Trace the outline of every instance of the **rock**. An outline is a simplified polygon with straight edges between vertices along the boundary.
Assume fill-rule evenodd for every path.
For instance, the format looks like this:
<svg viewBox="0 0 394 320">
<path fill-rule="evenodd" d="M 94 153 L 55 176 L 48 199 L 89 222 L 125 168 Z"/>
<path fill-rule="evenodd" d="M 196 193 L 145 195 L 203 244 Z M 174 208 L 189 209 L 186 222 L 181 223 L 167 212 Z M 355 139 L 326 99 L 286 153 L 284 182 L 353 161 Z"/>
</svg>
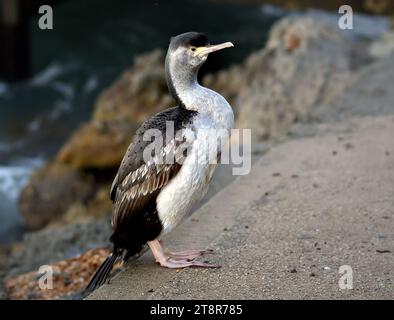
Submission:
<svg viewBox="0 0 394 320">
<path fill-rule="evenodd" d="M 112 208 L 112 202 L 109 196 L 110 184 L 104 184 L 106 185 L 100 186 L 94 197 L 87 203 L 77 202 L 71 205 L 64 215 L 60 219 L 55 225 L 62 225 L 79 222 L 86 222 L 92 219 L 102 218 L 108 218 L 111 216 Z"/>
<path fill-rule="evenodd" d="M 33 173 L 28 184 L 23 188 L 20 198 L 20 209 L 28 228 L 35 230 L 41 228 L 58 219 L 66 212 L 72 203 L 88 201 L 94 194 L 95 189 L 94 180 L 91 176 L 72 169 L 67 166 L 57 163 L 50 163 Z"/>
<path fill-rule="evenodd" d="M 377 0 L 379 1 L 373 0 L 365 0 L 364 3 L 364 9 L 368 11 L 369 12 L 376 14 L 382 14 L 393 13 L 394 9 L 394 6 L 391 0 Z"/>
<path fill-rule="evenodd" d="M 268 4 L 263 4 L 264 8 L 268 7 L 269 12 L 281 10 L 279 7 L 277 10 L 276 6 L 280 6 L 292 10 L 305 10 L 311 8 L 319 8 L 327 11 L 331 11 L 338 12 L 338 8 L 343 5 L 350 5 L 354 12 L 366 12 L 374 14 L 390 14 L 394 13 L 394 3 L 390 0 L 351 0 L 345 1 L 341 0 L 321 1 L 320 2 L 308 0 L 273 0 L 269 1 L 253 0 L 222 0 L 222 2 L 225 1 L 232 3 L 250 4 L 271 3 L 275 6 Z"/>
<path fill-rule="evenodd" d="M 303 121 L 309 118 L 312 110 L 319 104 L 328 102 L 344 90 L 351 79 L 351 47 L 347 40 L 337 30 L 310 17 L 291 17 L 280 20 L 271 31 L 266 48 L 254 53 L 241 65 L 233 68 L 226 72 L 220 73 L 209 82 L 222 84 L 225 80 L 230 83 L 229 95 L 235 96 L 233 105 L 238 115 L 237 128 L 251 128 L 253 141 L 271 138 L 277 138 L 286 134 L 290 126 L 296 121 Z M 238 95 L 233 94 L 238 90 Z"/>
<path fill-rule="evenodd" d="M 58 298 L 63 295 L 75 294 L 80 289 L 86 285 L 88 280 L 104 257 L 108 253 L 108 249 L 89 250 L 97 248 L 107 248 L 109 244 L 108 240 L 112 231 L 108 218 L 81 223 L 75 223 L 60 227 L 48 227 L 40 231 L 30 232 L 25 235 L 23 241 L 16 243 L 5 248 L 0 247 L 0 299 L 11 298 L 11 299 L 30 298 L 42 299 L 51 298 Z M 37 289 L 38 269 L 44 265 L 52 265 L 56 268 L 60 268 L 54 278 L 54 290 L 48 290 L 44 293 Z M 6 291 L 2 288 L 4 279 L 8 279 L 4 283 Z M 69 278 L 70 281 L 63 282 Z M 59 265 L 58 261 L 62 261 Z"/>
<path fill-rule="evenodd" d="M 353 14 L 354 28 L 352 29 L 338 30 L 342 36 L 348 37 L 352 40 L 353 39 L 357 39 L 363 41 L 370 41 L 375 39 L 379 37 L 384 33 L 390 28 L 390 19 L 386 16 L 382 16 L 366 14 L 361 13 L 353 8 Z M 333 28 L 338 29 L 338 18 L 339 20 L 338 10 L 332 11 L 327 11 L 315 9 L 308 9 L 303 16 L 311 17 L 321 22 L 322 23 L 330 25 Z"/>
<path fill-rule="evenodd" d="M 74 258 L 67 259 L 47 266 L 47 268 L 51 268 L 53 276 L 52 279 L 52 288 L 48 289 L 44 289 L 40 288 L 39 279 L 45 275 L 35 271 L 5 279 L 5 286 L 8 298 L 12 300 L 21 299 L 25 300 L 28 299 L 40 300 L 67 299 L 79 298 L 81 293 L 87 285 L 94 273 L 110 252 L 110 250 L 99 248 L 90 250 Z M 44 283 L 48 284 L 46 280 Z"/>
<path fill-rule="evenodd" d="M 7 277 L 13 276 L 39 269 L 40 266 L 75 257 L 91 249 L 101 247 L 106 247 L 110 244 L 108 240 L 112 231 L 108 218 L 81 223 L 75 223 L 60 227 L 49 227 L 42 230 L 25 234 L 23 241 L 13 245 L 7 258 Z"/>
<path fill-rule="evenodd" d="M 232 65 L 229 69 L 225 70 L 221 70 L 214 74 L 207 74 L 203 79 L 203 85 L 212 89 L 218 92 L 225 97 L 232 107 L 236 118 L 238 111 L 238 106 L 236 102 L 238 96 L 241 88 L 245 87 L 247 79 L 244 75 L 243 65 Z"/>
<path fill-rule="evenodd" d="M 3 281 L 2 280 L 5 276 L 7 271 L 8 265 L 8 258 L 10 254 L 11 249 L 9 245 L 0 245 L 0 300 L 4 300 L 8 297 L 7 296 Z"/>
<path fill-rule="evenodd" d="M 173 105 L 173 100 L 168 92 L 165 79 L 164 66 L 165 55 L 163 51 L 158 49 L 151 52 L 138 56 L 135 60 L 132 67 L 124 72 L 117 81 L 100 95 L 94 111 L 93 118 L 97 120 L 110 120 L 127 119 L 132 122 L 137 123 L 141 123 L 148 116 L 172 105 Z"/>
<path fill-rule="evenodd" d="M 76 169 L 99 168 L 103 169 L 110 168 L 114 168 L 118 166 L 131 140 L 136 128 L 130 121 L 121 120 L 105 121 L 93 120 L 78 129 L 60 150 L 56 158 L 58 162 L 67 164 Z"/>
<path fill-rule="evenodd" d="M 377 40 L 372 43 L 369 50 L 370 50 L 370 54 L 373 58 L 378 59 L 382 59 L 380 58 L 386 57 L 394 53 L 394 30 L 390 30 L 384 34 Z"/>
</svg>

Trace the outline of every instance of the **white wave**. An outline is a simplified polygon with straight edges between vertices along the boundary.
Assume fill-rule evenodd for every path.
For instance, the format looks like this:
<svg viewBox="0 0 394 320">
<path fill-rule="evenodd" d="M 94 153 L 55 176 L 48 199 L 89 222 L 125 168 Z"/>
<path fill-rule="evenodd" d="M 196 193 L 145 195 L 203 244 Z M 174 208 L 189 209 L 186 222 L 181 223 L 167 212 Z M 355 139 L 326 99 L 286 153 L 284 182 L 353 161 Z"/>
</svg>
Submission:
<svg viewBox="0 0 394 320">
<path fill-rule="evenodd" d="M 70 101 L 66 100 L 60 100 L 55 103 L 55 107 L 51 110 L 48 116 L 48 118 L 52 121 L 58 120 L 62 115 L 67 113 L 71 111 L 72 108 L 71 105 Z"/>
<path fill-rule="evenodd" d="M 27 124 L 27 130 L 32 133 L 32 132 L 36 132 L 40 130 L 47 119 L 48 120 L 52 122 L 57 120 L 63 115 L 70 112 L 72 109 L 70 101 L 61 99 L 63 100 L 59 100 L 54 103 L 54 107 L 50 110 L 48 114 L 43 115 L 39 115 Z M 1 143 L 0 146 L 0 151 L 2 151 L 1 148 Z M 8 149 L 3 150 L 8 152 Z"/>
<path fill-rule="evenodd" d="M 51 87 L 62 94 L 65 98 L 70 99 L 72 99 L 73 98 L 75 94 L 75 90 L 73 86 L 63 82 L 57 81 L 52 83 Z"/>
<path fill-rule="evenodd" d="M 30 82 L 32 85 L 41 86 L 49 84 L 52 81 L 65 71 L 65 68 L 56 63 L 53 63 L 33 77 Z"/>
<path fill-rule="evenodd" d="M 97 88 L 98 84 L 98 80 L 97 77 L 93 76 L 91 76 L 87 81 L 84 86 L 83 89 L 83 91 L 85 94 L 90 93 Z"/>
<path fill-rule="evenodd" d="M 18 197 L 21 189 L 26 184 L 29 177 L 34 168 L 36 168 L 42 164 L 44 160 L 37 158 L 31 158 L 27 159 L 20 159 L 16 161 L 13 165 L 7 166 L 0 166 L 0 193 L 7 199 L 15 201 Z"/>
</svg>

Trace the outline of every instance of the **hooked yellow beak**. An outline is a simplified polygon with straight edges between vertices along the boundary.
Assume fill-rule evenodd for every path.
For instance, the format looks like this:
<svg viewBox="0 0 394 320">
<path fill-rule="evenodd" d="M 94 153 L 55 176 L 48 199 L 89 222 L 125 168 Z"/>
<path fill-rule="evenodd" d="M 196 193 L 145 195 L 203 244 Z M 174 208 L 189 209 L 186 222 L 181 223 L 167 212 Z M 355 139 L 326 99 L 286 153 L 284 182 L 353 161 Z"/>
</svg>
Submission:
<svg viewBox="0 0 394 320">
<path fill-rule="evenodd" d="M 229 42 L 225 42 L 225 43 L 214 45 L 210 45 L 202 47 L 197 47 L 194 53 L 195 56 L 204 56 L 209 54 L 210 53 L 227 48 L 232 47 L 234 47 L 233 43 Z"/>
</svg>

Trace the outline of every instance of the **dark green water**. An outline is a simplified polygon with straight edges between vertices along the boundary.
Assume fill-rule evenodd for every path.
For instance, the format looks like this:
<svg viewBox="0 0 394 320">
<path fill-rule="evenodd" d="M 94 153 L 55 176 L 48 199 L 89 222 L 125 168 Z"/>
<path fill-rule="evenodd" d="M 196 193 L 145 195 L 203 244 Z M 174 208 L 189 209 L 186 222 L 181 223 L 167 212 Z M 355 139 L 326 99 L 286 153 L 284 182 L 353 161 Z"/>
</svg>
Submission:
<svg viewBox="0 0 394 320">
<path fill-rule="evenodd" d="M 278 17 L 264 13 L 261 6 L 247 6 L 215 3 L 206 0 L 168 1 L 152 1 L 66 0 L 54 7 L 54 30 L 40 30 L 37 24 L 38 16 L 31 19 L 31 58 L 33 73 L 31 79 L 17 84 L 0 83 L 0 241 L 10 240 L 20 233 L 23 224 L 19 216 L 16 203 L 20 189 L 27 180 L 30 171 L 55 153 L 61 144 L 79 124 L 89 118 L 95 100 L 99 92 L 113 82 L 126 67 L 130 66 L 135 55 L 156 48 L 166 49 L 170 37 L 186 31 L 201 31 L 207 33 L 212 43 L 226 41 L 231 41 L 237 46 L 233 49 L 225 51 L 212 59 L 202 72 L 213 71 L 243 60 L 250 52 L 263 46 L 265 42 L 269 28 Z"/>
</svg>

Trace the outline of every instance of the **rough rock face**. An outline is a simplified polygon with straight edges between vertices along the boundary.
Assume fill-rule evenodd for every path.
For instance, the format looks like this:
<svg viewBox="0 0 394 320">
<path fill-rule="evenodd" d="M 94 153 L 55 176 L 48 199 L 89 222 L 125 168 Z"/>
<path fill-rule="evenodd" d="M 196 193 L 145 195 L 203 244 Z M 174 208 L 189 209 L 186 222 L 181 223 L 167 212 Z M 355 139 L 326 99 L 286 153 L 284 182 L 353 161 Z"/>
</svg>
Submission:
<svg viewBox="0 0 394 320">
<path fill-rule="evenodd" d="M 315 106 L 329 101 L 342 91 L 351 78 L 351 50 L 346 40 L 337 30 L 314 19 L 307 17 L 283 18 L 272 29 L 266 47 L 250 56 L 243 65 L 237 66 L 211 77 L 208 83 L 212 83 L 216 89 L 229 84 L 226 94 L 231 97 L 234 106 L 238 114 L 237 128 L 251 128 L 254 141 L 263 139 L 280 137 L 285 134 L 293 122 L 306 120 Z"/>
<path fill-rule="evenodd" d="M 109 197 L 110 184 L 102 184 L 98 189 L 94 196 L 87 203 L 79 202 L 79 201 L 72 203 L 62 217 L 55 222 L 50 225 L 61 226 L 63 225 L 80 222 L 84 222 L 103 217 L 104 218 L 109 218 L 111 214 L 112 210 L 112 202 Z"/>
<path fill-rule="evenodd" d="M 66 212 L 70 203 L 77 202 L 85 202 L 94 195 L 95 190 L 94 179 L 90 176 L 78 171 L 73 170 L 67 166 L 57 163 L 52 163 L 44 166 L 33 174 L 28 185 L 22 191 L 20 198 L 20 205 L 21 211 L 28 227 L 33 230 L 42 228 L 49 223 L 58 219 Z"/>
<path fill-rule="evenodd" d="M 61 149 L 58 154 L 56 159 L 58 162 L 67 164 L 76 169 L 95 168 L 112 168 L 117 166 L 120 162 L 124 153 L 128 146 L 136 129 L 132 122 L 123 120 L 103 121 L 93 120 L 78 129 Z"/>
</svg>

